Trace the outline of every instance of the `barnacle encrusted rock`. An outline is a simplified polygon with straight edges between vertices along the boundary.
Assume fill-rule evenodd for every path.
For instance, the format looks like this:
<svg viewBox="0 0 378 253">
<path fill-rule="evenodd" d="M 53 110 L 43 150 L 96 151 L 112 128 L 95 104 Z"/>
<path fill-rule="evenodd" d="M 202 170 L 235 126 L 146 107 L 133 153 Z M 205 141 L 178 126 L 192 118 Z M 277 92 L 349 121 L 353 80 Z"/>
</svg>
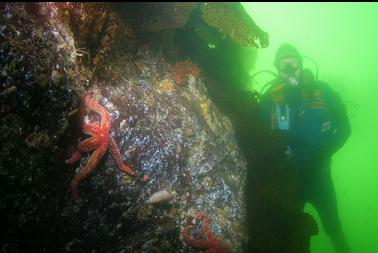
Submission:
<svg viewBox="0 0 378 253">
<path fill-rule="evenodd" d="M 201 3 L 202 19 L 209 25 L 216 28 L 237 43 L 243 46 L 263 47 L 264 48 L 268 46 L 269 42 L 268 34 L 261 29 L 252 19 L 247 13 L 244 8 L 240 3 Z"/>
</svg>

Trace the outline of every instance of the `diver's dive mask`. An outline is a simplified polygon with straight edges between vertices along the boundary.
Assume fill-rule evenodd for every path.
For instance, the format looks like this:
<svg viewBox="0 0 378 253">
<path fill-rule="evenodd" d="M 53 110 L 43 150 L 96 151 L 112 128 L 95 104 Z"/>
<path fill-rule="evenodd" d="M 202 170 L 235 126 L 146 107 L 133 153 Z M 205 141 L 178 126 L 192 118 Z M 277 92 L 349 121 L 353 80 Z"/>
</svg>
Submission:
<svg viewBox="0 0 378 253">
<path fill-rule="evenodd" d="M 300 65 L 296 65 L 296 66 L 290 63 L 286 63 L 282 69 L 281 68 L 281 72 L 282 72 L 289 75 L 293 74 L 298 70 L 299 66 Z"/>
<path fill-rule="evenodd" d="M 293 86 L 297 86 L 299 83 L 299 75 L 298 71 L 300 67 L 301 66 L 299 61 L 295 58 L 287 58 L 289 59 L 282 60 L 279 65 L 278 68 L 281 73 L 282 76 L 289 85 Z"/>
</svg>

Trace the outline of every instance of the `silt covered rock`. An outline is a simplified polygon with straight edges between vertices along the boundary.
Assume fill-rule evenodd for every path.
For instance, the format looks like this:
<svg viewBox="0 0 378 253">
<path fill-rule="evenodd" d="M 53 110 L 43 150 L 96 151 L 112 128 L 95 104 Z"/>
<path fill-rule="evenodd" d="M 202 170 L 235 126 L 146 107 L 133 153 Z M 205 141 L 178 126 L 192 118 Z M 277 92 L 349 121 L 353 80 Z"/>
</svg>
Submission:
<svg viewBox="0 0 378 253">
<path fill-rule="evenodd" d="M 108 244 L 94 238 L 108 238 L 112 243 L 112 247 L 119 249 L 129 248 L 139 252 L 154 249 L 163 251 L 191 249 L 182 241 L 181 231 L 187 224 L 196 210 L 207 212 L 211 220 L 211 229 L 220 240 L 231 247 L 236 252 L 242 249 L 242 241 L 246 239 L 244 223 L 245 215 L 243 200 L 243 189 L 246 172 L 245 160 L 238 149 L 230 121 L 220 113 L 209 99 L 201 78 L 188 73 L 187 83 L 179 85 L 175 84 L 173 72 L 163 71 L 171 69 L 168 63 L 158 54 L 145 47 L 137 53 L 139 62 L 145 62 L 145 72 L 139 76 L 132 75 L 134 70 L 117 64 L 111 64 L 107 67 L 123 74 L 118 80 L 111 81 L 118 84 L 110 86 L 106 81 L 100 82 L 91 90 L 96 98 L 112 116 L 111 133 L 121 152 L 126 164 L 136 170 L 136 176 L 131 176 L 119 170 L 110 154 L 104 156 L 103 161 L 95 170 L 92 175 L 79 186 L 80 201 L 76 204 L 70 197 L 65 207 L 64 225 L 67 234 L 73 234 L 76 241 L 71 242 L 72 247 L 99 248 L 109 251 Z M 85 225 L 74 229 L 77 222 Z M 98 227 L 109 227 L 104 231 L 99 231 Z M 153 204 L 148 200 L 155 194 Z M 86 234 L 84 242 L 80 243 L 82 236 Z M 155 200 L 157 192 L 161 200 Z"/>
</svg>

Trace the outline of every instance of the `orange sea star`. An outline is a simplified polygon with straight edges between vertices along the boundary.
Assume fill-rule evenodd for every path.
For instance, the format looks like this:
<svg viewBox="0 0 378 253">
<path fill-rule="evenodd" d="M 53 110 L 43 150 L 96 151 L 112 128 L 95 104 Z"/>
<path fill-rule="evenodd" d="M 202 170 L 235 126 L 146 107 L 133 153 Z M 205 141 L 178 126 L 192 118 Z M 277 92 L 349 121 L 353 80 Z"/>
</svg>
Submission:
<svg viewBox="0 0 378 253">
<path fill-rule="evenodd" d="M 193 247 L 202 249 L 206 249 L 205 253 L 225 253 L 230 251 L 229 247 L 221 243 L 219 239 L 212 232 L 209 227 L 209 221 L 207 213 L 198 211 L 196 211 L 195 216 L 198 219 L 202 219 L 203 221 L 202 222 L 203 232 L 206 238 L 207 239 L 195 239 L 193 238 L 189 235 L 189 231 L 192 227 L 192 225 L 188 225 L 184 227 L 182 233 L 184 240 L 188 245 Z"/>
<path fill-rule="evenodd" d="M 92 151 L 90 150 L 95 150 L 84 168 L 76 175 L 74 177 L 71 183 L 71 191 L 75 200 L 79 199 L 78 198 L 77 188 L 80 182 L 82 181 L 90 175 L 100 162 L 100 161 L 110 145 L 110 151 L 120 169 L 132 175 L 135 173 L 133 169 L 124 164 L 119 150 L 114 140 L 110 134 L 110 127 L 111 117 L 104 107 L 99 104 L 91 98 L 90 94 L 86 94 L 84 97 L 84 104 L 91 110 L 101 115 L 101 122 L 96 121 L 88 124 L 83 121 L 82 129 L 85 134 L 91 135 L 91 137 L 81 142 L 77 151 L 72 156 L 70 159 L 66 160 L 66 164 L 73 164 L 81 159 L 82 153 Z M 80 113 L 82 118 L 82 108 L 80 108 Z"/>
</svg>

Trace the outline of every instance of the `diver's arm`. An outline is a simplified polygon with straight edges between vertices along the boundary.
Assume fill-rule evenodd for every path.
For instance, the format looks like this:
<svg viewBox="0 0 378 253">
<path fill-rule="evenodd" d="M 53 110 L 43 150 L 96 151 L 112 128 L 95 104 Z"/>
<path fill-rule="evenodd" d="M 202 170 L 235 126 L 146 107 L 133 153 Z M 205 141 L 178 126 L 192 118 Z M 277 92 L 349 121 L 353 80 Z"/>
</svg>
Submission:
<svg viewBox="0 0 378 253">
<path fill-rule="evenodd" d="M 346 108 L 339 94 L 330 88 L 328 86 L 325 94 L 325 98 L 328 105 L 331 113 L 335 120 L 336 124 L 336 129 L 329 143 L 328 147 L 331 154 L 337 152 L 345 143 L 351 134 L 351 127 Z"/>
<path fill-rule="evenodd" d="M 327 85 L 322 83 L 321 88 L 322 94 L 330 112 L 334 120 L 336 128 L 334 132 L 330 137 L 326 144 L 320 145 L 310 145 L 302 143 L 297 146 L 293 148 L 293 163 L 295 167 L 301 167 L 308 162 L 316 161 L 320 159 L 328 159 L 343 146 L 349 137 L 351 133 L 351 128 L 349 120 L 347 114 L 346 109 L 340 96 Z"/>
</svg>

